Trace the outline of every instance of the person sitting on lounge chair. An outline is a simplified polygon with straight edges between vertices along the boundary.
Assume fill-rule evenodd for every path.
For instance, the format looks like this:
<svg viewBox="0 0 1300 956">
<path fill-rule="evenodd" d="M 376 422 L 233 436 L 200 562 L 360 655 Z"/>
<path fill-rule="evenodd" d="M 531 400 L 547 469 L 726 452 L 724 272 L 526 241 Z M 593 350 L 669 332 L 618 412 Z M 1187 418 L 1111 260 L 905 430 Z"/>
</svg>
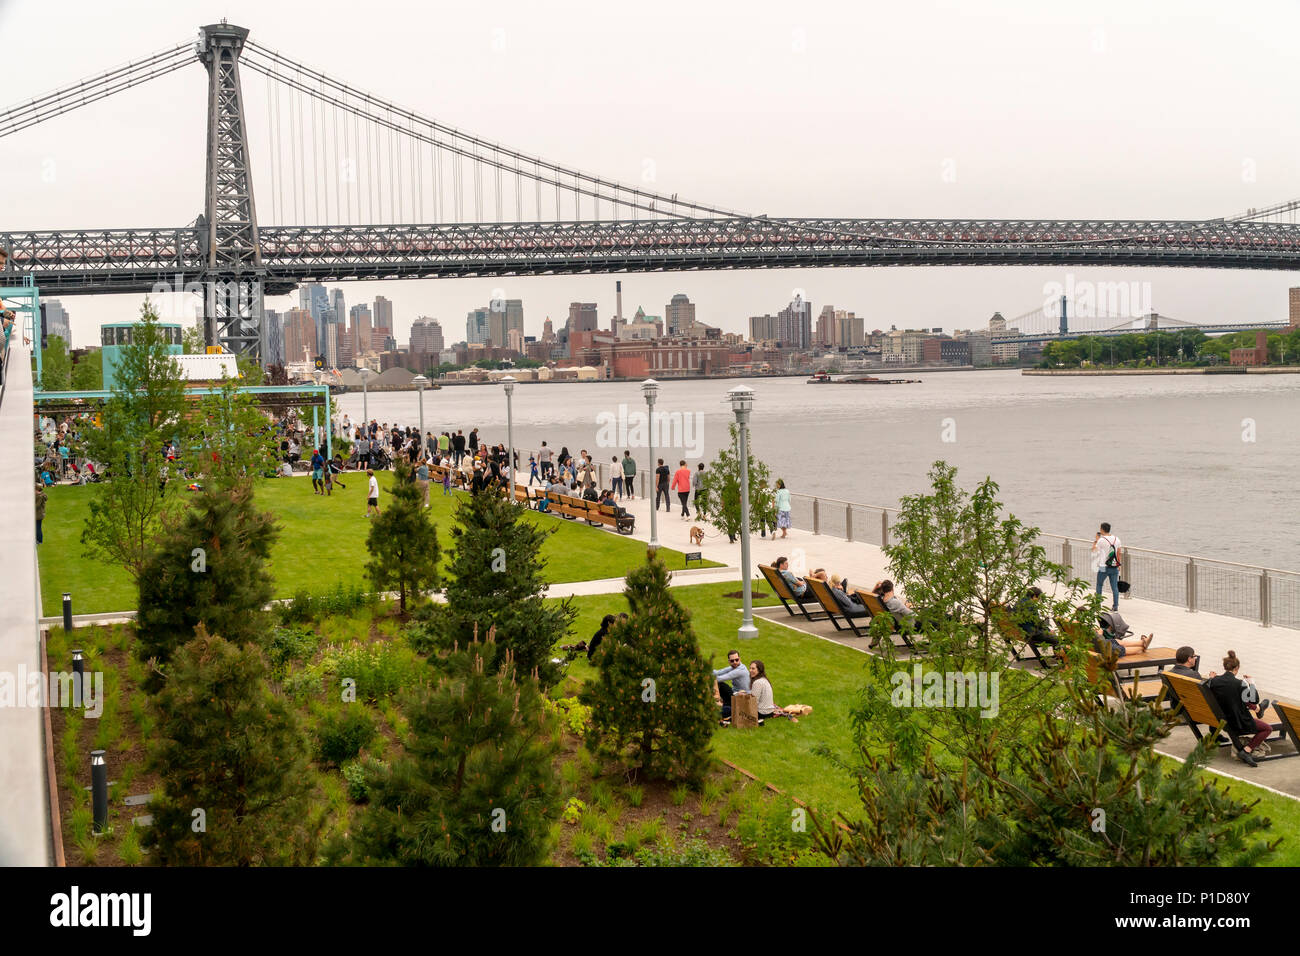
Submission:
<svg viewBox="0 0 1300 956">
<path fill-rule="evenodd" d="M 777 558 L 773 565 L 774 569 L 780 574 L 795 597 L 802 597 L 807 589 L 806 583 L 801 579 L 795 576 L 788 568 L 788 559 L 783 556 Z"/>
<path fill-rule="evenodd" d="M 846 587 L 846 581 L 837 574 L 832 574 L 829 583 L 832 595 L 844 616 L 853 618 L 866 617 L 870 614 L 865 605 L 857 595 L 848 593 Z"/>
<path fill-rule="evenodd" d="M 1012 612 L 1015 622 L 1023 634 L 1026 640 L 1033 644 L 1045 644 L 1055 647 L 1059 645 L 1059 638 L 1050 632 L 1043 620 L 1041 612 L 1041 601 L 1044 595 L 1039 587 L 1031 587 L 1026 594 L 1014 607 Z"/>
<path fill-rule="evenodd" d="M 1204 679 L 1197 669 L 1199 664 L 1199 656 L 1192 647 L 1184 645 L 1176 650 L 1176 664 L 1169 669 L 1171 673 L 1201 681 Z"/>
<path fill-rule="evenodd" d="M 892 580 L 886 579 L 877 583 L 871 590 L 876 594 L 884 608 L 890 612 L 900 626 L 906 623 L 915 624 L 917 615 L 895 592 Z"/>
<path fill-rule="evenodd" d="M 1236 755 L 1249 766 L 1257 766 L 1255 754 L 1266 752 L 1267 748 L 1264 741 L 1273 730 L 1270 725 L 1251 712 L 1246 700 L 1258 701 L 1258 696 L 1253 692 L 1253 684 L 1248 684 L 1250 678 L 1247 674 L 1244 682 L 1237 676 L 1241 663 L 1232 649 L 1223 660 L 1224 674 L 1214 675 L 1204 684 L 1213 694 L 1226 716 L 1226 731 L 1240 737 L 1250 736 L 1250 740 Z M 1268 706 L 1269 700 L 1258 703 L 1261 711 Z"/>
<path fill-rule="evenodd" d="M 1124 657 L 1130 649 L 1140 653 L 1144 652 L 1154 638 L 1154 634 L 1138 637 L 1132 637 L 1133 631 L 1117 612 L 1103 612 L 1099 617 L 1100 628 L 1096 630 L 1096 643 L 1099 651 L 1108 645 L 1117 657 Z"/>
</svg>

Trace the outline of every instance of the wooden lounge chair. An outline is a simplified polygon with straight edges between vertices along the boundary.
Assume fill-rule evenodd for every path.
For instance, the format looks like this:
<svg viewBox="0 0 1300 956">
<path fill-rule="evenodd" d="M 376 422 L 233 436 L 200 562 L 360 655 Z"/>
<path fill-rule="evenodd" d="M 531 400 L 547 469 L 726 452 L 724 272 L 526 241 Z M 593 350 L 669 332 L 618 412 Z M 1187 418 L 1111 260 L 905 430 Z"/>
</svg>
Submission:
<svg viewBox="0 0 1300 956">
<path fill-rule="evenodd" d="M 1300 706 L 1275 700 L 1271 709 L 1276 712 L 1281 728 L 1282 734 L 1290 739 L 1295 749 L 1295 753 L 1286 756 L 1295 756 L 1300 755 Z"/>
<path fill-rule="evenodd" d="M 871 591 L 855 587 L 855 592 L 863 602 L 873 619 L 880 615 L 884 615 L 886 619 L 891 621 L 893 627 L 892 634 L 901 638 L 908 649 L 914 653 L 921 653 L 921 648 L 912 640 L 916 633 L 910 624 L 906 625 L 901 624 L 895 616 L 884 607 L 878 595 Z"/>
<path fill-rule="evenodd" d="M 807 577 L 806 582 L 807 586 L 812 595 L 826 612 L 827 616 L 837 631 L 844 629 L 839 621 L 843 620 L 856 637 L 868 637 L 865 631 L 859 629 L 858 622 L 868 623 L 871 618 L 869 611 L 858 617 L 850 617 L 839 605 L 831 591 L 830 586 L 825 582 L 813 577 Z"/>
<path fill-rule="evenodd" d="M 783 605 L 791 616 L 801 616 L 810 621 L 824 620 L 826 615 L 814 601 L 811 594 L 806 591 L 804 597 L 796 596 L 790 588 L 781 574 L 772 566 L 759 564 L 759 568 L 765 579 L 781 601 Z M 810 612 L 806 605 L 812 605 L 816 610 Z M 791 605 L 791 601 L 798 609 L 798 615 Z"/>
<path fill-rule="evenodd" d="M 1045 656 L 1038 643 L 1029 640 L 1020 625 L 1016 623 L 1010 611 L 1002 605 L 994 605 L 990 610 L 990 618 L 993 626 L 1007 642 L 1013 653 L 1015 662 L 1035 661 L 1045 670 L 1061 665 L 1063 662 L 1056 652 L 1056 647 L 1050 644 L 1043 645 L 1051 651 L 1050 655 Z"/>
<path fill-rule="evenodd" d="M 1210 739 L 1216 741 L 1220 747 L 1231 746 L 1239 753 L 1244 751 L 1244 745 L 1238 735 L 1226 731 L 1226 716 L 1214 695 L 1203 683 L 1186 676 L 1163 672 L 1159 675 L 1169 690 L 1171 705 L 1180 708 L 1187 723 L 1198 741 L 1204 738 L 1199 725 L 1204 725 L 1209 729 Z M 1277 732 L 1277 736 L 1265 739 L 1282 739 L 1283 725 L 1274 706 L 1270 706 L 1259 718 Z M 1300 755 L 1300 749 L 1294 752 L 1264 755 L 1252 754 L 1257 762 Z"/>
</svg>

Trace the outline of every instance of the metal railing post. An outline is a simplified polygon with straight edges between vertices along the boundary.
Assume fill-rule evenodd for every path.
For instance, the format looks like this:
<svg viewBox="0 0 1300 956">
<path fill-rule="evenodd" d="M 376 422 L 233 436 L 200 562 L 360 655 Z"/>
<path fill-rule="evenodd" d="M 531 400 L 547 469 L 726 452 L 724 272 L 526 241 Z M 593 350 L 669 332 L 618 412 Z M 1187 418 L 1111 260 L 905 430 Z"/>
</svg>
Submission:
<svg viewBox="0 0 1300 956">
<path fill-rule="evenodd" d="M 1061 564 L 1069 570 L 1071 579 L 1073 576 L 1073 571 L 1071 547 L 1069 539 L 1067 538 L 1062 540 L 1061 559 Z"/>
<path fill-rule="evenodd" d="M 1262 569 L 1260 579 L 1260 618 L 1262 626 L 1266 627 L 1271 626 L 1271 611 L 1270 578 L 1266 569 Z"/>
<path fill-rule="evenodd" d="M 1120 571 L 1119 579 L 1130 584 L 1130 588 L 1127 592 L 1123 592 L 1121 596 L 1126 599 L 1131 599 L 1133 595 L 1132 587 L 1133 577 L 1132 571 L 1133 565 L 1133 559 L 1131 550 L 1126 549 L 1123 553 L 1123 564 Z"/>
<path fill-rule="evenodd" d="M 812 506 L 813 516 L 812 523 L 813 525 L 812 530 L 814 534 L 820 534 L 820 521 L 819 506 L 820 502 L 818 498 L 813 498 Z"/>
<path fill-rule="evenodd" d="M 1195 561 L 1193 558 L 1189 558 L 1187 563 L 1186 570 L 1187 610 L 1194 613 L 1197 609 L 1197 596 L 1196 591 L 1197 577 Z"/>
<path fill-rule="evenodd" d="M 889 542 L 888 537 L 889 533 L 888 522 L 888 510 L 882 508 L 881 513 L 881 547 L 887 546 Z"/>
<path fill-rule="evenodd" d="M 853 524 L 852 505 L 846 505 L 845 514 L 846 538 L 848 542 L 853 542 Z"/>
</svg>

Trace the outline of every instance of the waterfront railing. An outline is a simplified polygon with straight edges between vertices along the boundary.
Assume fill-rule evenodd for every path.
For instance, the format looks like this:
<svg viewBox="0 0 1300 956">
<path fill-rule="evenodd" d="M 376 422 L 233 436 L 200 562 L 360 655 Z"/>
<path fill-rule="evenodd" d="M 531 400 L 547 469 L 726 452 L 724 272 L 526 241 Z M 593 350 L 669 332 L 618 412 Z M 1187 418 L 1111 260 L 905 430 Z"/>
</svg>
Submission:
<svg viewBox="0 0 1300 956">
<path fill-rule="evenodd" d="M 1300 573 L 1197 556 L 1124 546 L 1121 578 L 1131 586 L 1125 596 L 1184 608 L 1190 612 L 1203 611 L 1260 623 L 1300 629 Z M 899 513 L 898 509 L 819 496 L 791 493 L 791 524 L 795 529 L 883 547 L 891 542 L 891 531 Z M 1094 584 L 1096 575 L 1092 568 L 1092 540 L 1041 532 L 1037 542 L 1044 547 L 1049 560 L 1066 566 L 1077 577 Z M 652 470 L 641 468 L 637 476 L 637 494 L 644 499 L 651 488 Z M 612 463 L 597 463 L 598 487 L 609 488 Z M 520 469 L 526 481 L 528 456 L 538 451 L 519 449 Z"/>
</svg>

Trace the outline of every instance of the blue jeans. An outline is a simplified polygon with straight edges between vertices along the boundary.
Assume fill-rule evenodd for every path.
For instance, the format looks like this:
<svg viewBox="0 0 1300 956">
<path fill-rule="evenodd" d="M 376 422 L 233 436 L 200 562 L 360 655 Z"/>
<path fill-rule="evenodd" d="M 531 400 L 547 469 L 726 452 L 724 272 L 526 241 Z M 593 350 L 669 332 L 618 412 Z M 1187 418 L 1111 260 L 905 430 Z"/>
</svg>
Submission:
<svg viewBox="0 0 1300 956">
<path fill-rule="evenodd" d="M 1096 594 L 1102 594 L 1105 582 L 1109 580 L 1113 596 L 1113 605 L 1112 610 L 1118 610 L 1119 596 L 1119 590 L 1118 585 L 1120 568 L 1118 566 L 1108 567 L 1103 566 L 1097 570 Z"/>
</svg>

